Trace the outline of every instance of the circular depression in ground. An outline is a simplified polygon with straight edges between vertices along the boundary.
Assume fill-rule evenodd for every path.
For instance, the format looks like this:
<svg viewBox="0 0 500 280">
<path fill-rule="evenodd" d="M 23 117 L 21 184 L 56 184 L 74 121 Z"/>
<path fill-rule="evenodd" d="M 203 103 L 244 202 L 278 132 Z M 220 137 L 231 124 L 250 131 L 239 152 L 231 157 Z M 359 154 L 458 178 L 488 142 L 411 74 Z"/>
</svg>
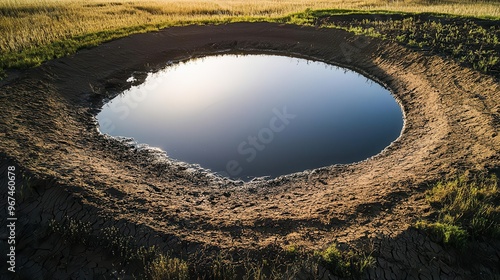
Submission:
<svg viewBox="0 0 500 280">
<path fill-rule="evenodd" d="M 400 135 L 403 125 L 402 110 L 388 90 L 369 79 L 355 72 L 321 62 L 285 56 L 256 54 L 248 55 L 225 54 L 194 59 L 172 65 L 156 73 L 150 73 L 143 84 L 131 88 L 105 105 L 98 117 L 101 131 L 114 136 L 132 137 L 138 142 L 161 148 L 173 159 L 199 165 L 225 177 L 245 180 L 265 176 L 273 177 L 334 164 L 345 164 L 360 161 L 377 154 Z"/>
<path fill-rule="evenodd" d="M 436 262 L 433 254 L 416 258 L 414 248 L 422 249 L 421 243 L 404 233 L 416 218 L 429 213 L 422 192 L 433 182 L 461 170 L 498 167 L 500 163 L 499 109 L 500 91 L 499 81 L 430 53 L 422 54 L 393 43 L 357 36 L 334 28 L 321 29 L 264 23 L 235 23 L 226 25 L 174 27 L 155 33 L 141 34 L 110 42 L 100 47 L 83 50 L 73 56 L 52 61 L 27 71 L 18 79 L 0 87 L 0 111 L 4 112 L 0 122 L 0 156 L 4 162 L 12 160 L 44 180 L 36 189 L 36 201 L 19 203 L 18 214 L 37 226 L 62 217 L 89 222 L 96 226 L 115 226 L 121 233 L 140 240 L 140 244 L 157 246 L 163 251 L 191 252 L 198 246 L 245 251 L 293 244 L 318 251 L 334 240 L 341 243 L 382 236 L 392 250 L 381 250 L 381 258 L 393 263 L 397 271 L 404 272 Z M 213 180 L 183 167 L 150 157 L 149 151 L 136 149 L 99 133 L 96 129 L 94 115 L 102 106 L 104 100 L 130 87 L 126 80 L 133 73 L 147 73 L 164 67 L 166 62 L 215 53 L 246 50 L 264 52 L 282 51 L 349 67 L 367 75 L 392 90 L 405 109 L 405 132 L 380 154 L 368 160 L 348 165 L 338 165 L 262 182 L 243 184 L 232 181 Z"/>
</svg>

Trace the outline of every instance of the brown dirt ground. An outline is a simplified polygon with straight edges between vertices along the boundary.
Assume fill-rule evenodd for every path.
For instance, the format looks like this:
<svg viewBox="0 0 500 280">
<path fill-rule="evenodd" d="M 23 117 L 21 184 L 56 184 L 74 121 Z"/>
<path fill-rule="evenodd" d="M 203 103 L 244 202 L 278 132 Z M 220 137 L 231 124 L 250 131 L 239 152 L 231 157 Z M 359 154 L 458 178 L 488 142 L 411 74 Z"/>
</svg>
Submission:
<svg viewBox="0 0 500 280">
<path fill-rule="evenodd" d="M 431 259 L 447 253 L 415 231 L 409 230 L 410 225 L 430 211 L 422 195 L 429 182 L 467 170 L 483 170 L 500 166 L 500 85 L 498 80 L 439 57 L 413 51 L 392 43 L 354 35 L 340 30 L 261 23 L 236 23 L 225 25 L 176 27 L 153 33 L 136 35 L 114 41 L 95 48 L 83 50 L 72 56 L 51 61 L 3 82 L 0 91 L 0 151 L 3 163 L 14 162 L 43 180 L 50 180 L 53 184 L 40 189 L 36 200 L 19 205 L 32 223 L 47 222 L 50 218 L 67 216 L 91 221 L 94 227 L 112 224 L 146 244 L 157 244 L 160 248 L 190 250 L 191 246 L 253 250 L 273 245 L 284 246 L 294 244 L 314 250 L 323 248 L 334 240 L 340 243 L 351 242 L 364 238 L 383 238 L 392 242 L 381 244 L 374 279 L 426 274 L 437 277 L 467 274 L 466 270 L 454 268 L 449 258 L 431 263 Z M 381 153 L 365 161 L 348 165 L 337 165 L 265 181 L 241 184 L 218 179 L 132 147 L 102 135 L 97 131 L 94 117 L 104 101 L 131 86 L 125 80 L 132 75 L 143 79 L 147 72 L 162 69 L 166 63 L 221 52 L 241 52 L 245 51 L 279 53 L 309 58 L 354 69 L 388 87 L 404 108 L 405 126 L 402 135 Z"/>
</svg>

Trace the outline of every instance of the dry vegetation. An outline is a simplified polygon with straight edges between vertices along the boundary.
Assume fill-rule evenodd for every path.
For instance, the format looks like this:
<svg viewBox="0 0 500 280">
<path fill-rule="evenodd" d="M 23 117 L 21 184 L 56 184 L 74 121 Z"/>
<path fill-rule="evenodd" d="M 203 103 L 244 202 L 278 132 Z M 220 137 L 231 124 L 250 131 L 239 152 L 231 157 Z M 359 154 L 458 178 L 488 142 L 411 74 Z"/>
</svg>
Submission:
<svg viewBox="0 0 500 280">
<path fill-rule="evenodd" d="M 115 227 L 110 227 L 99 229 L 93 229 L 91 224 L 78 220 L 65 218 L 59 221 L 51 220 L 48 226 L 47 234 L 56 234 L 66 246 L 84 245 L 87 249 L 92 250 L 104 249 L 108 251 L 123 274 L 133 275 L 139 279 L 149 279 L 154 280 L 175 279 L 179 280 L 192 279 L 218 279 L 225 280 L 246 279 L 251 280 L 286 279 L 314 279 L 326 271 L 338 276 L 355 279 L 359 278 L 369 269 L 374 267 L 376 262 L 372 255 L 373 251 L 357 244 L 341 250 L 336 243 L 332 243 L 324 250 L 312 252 L 306 248 L 298 247 L 293 245 L 286 249 L 277 246 L 266 248 L 270 253 L 266 255 L 254 256 L 248 255 L 236 260 L 227 252 L 212 252 L 202 249 L 184 259 L 173 257 L 168 253 L 159 251 L 155 246 L 150 247 L 138 246 L 136 242 L 132 237 L 124 235 Z"/>
<path fill-rule="evenodd" d="M 483 17 L 500 17 L 500 5 L 496 1 L 393 1 L 371 0 L 350 1 L 330 0 L 317 1 L 309 0 L 279 0 L 255 1 L 233 0 L 155 0 L 138 1 L 122 0 L 93 0 L 89 1 L 75 0 L 8 0 L 0 2 L 0 69 L 35 66 L 45 61 L 72 53 L 83 47 L 94 46 L 103 42 L 134 33 L 145 32 L 169 26 L 193 23 L 222 22 L 248 20 L 271 20 L 296 12 L 312 9 L 334 8 L 338 9 L 387 10 L 413 12 L 434 12 Z"/>
</svg>

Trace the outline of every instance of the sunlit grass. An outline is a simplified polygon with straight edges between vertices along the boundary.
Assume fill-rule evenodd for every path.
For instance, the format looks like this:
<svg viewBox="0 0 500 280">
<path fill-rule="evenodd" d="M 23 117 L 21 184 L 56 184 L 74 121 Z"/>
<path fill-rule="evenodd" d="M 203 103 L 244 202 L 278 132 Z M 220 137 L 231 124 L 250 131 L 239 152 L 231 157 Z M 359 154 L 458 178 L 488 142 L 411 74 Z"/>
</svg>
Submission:
<svg viewBox="0 0 500 280">
<path fill-rule="evenodd" d="M 188 264 L 184 261 L 177 258 L 170 258 L 160 254 L 157 258 L 152 261 L 146 268 L 146 275 L 148 275 L 150 280 L 158 280 L 171 279 L 182 280 L 189 279 L 189 271 Z"/>
<path fill-rule="evenodd" d="M 428 193 L 428 198 L 429 202 L 442 208 L 439 211 L 439 219 L 445 223 L 454 224 L 458 224 L 467 229 L 470 234 L 474 236 L 488 236 L 500 238 L 500 207 L 498 203 L 500 200 L 500 191 L 498 188 L 498 180 L 495 175 L 490 177 L 481 177 L 471 180 L 464 177 L 461 177 L 449 182 L 439 184 Z"/>
<path fill-rule="evenodd" d="M 373 252 L 347 251 L 343 252 L 337 248 L 337 244 L 333 243 L 323 251 L 316 252 L 316 256 L 319 257 L 319 261 L 329 270 L 336 275 L 343 277 L 348 277 L 361 276 L 366 270 L 371 268 L 375 266 L 376 262 L 375 258 L 371 254 Z"/>
<path fill-rule="evenodd" d="M 147 0 L 143 1 L 131 0 L 5 0 L 0 2 L 0 68 L 25 67 L 35 66 L 47 60 L 73 53 L 79 48 L 93 46 L 109 40 L 135 33 L 151 31 L 175 25 L 198 23 L 215 23 L 250 20 L 271 20 L 308 9 L 324 9 L 329 8 L 371 10 L 369 9 L 420 12 L 434 12 L 483 17 L 500 17 L 500 4 L 492 2 L 470 1 L 402 1 L 360 0 L 351 1 L 331 0 L 316 1 L 312 0 L 256 0 L 252 1 L 240 0 Z"/>
<path fill-rule="evenodd" d="M 467 237 L 474 238 L 500 238 L 500 208 L 499 204 L 500 198 L 500 192 L 498 188 L 498 179 L 495 175 L 488 177 L 481 176 L 471 179 L 463 176 L 453 180 L 439 183 L 427 192 L 427 201 L 435 207 L 438 216 L 436 221 L 419 221 L 415 227 L 425 230 L 444 244 L 449 244 L 458 247 L 466 247 Z"/>
<path fill-rule="evenodd" d="M 358 17 L 344 20 L 330 20 L 332 15 L 348 11 L 328 10 L 320 10 L 294 14 L 288 17 L 287 20 L 301 24 L 314 24 L 322 27 L 341 28 L 354 33 L 367 35 L 393 41 L 412 48 L 431 52 L 451 58 L 465 65 L 489 74 L 500 75 L 500 55 L 498 51 L 500 44 L 500 25 L 483 26 L 475 20 L 470 18 L 462 18 L 424 14 L 406 13 L 398 13 L 399 19 L 376 17 L 365 15 L 359 18 L 359 12 L 353 11 L 348 13 L 358 13 Z M 391 14 L 387 11 L 376 15 Z"/>
</svg>

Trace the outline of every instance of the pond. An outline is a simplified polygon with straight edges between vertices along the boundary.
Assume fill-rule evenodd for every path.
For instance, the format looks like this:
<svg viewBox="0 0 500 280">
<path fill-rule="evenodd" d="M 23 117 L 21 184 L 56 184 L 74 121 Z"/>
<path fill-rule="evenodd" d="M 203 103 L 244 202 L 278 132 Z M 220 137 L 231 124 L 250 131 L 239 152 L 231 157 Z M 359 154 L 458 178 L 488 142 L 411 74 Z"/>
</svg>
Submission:
<svg viewBox="0 0 500 280">
<path fill-rule="evenodd" d="M 101 132 L 113 136 L 133 137 L 136 142 L 160 148 L 172 159 L 197 165 L 229 178 L 247 180 L 263 176 L 273 177 L 336 164 L 354 163 L 368 158 L 379 153 L 400 135 L 403 125 L 403 114 L 400 106 L 387 89 L 355 72 L 321 62 L 276 55 L 237 55 L 228 54 L 194 59 L 170 65 L 161 71 L 149 74 L 144 83 L 132 87 L 107 103 L 97 117 Z"/>
</svg>

